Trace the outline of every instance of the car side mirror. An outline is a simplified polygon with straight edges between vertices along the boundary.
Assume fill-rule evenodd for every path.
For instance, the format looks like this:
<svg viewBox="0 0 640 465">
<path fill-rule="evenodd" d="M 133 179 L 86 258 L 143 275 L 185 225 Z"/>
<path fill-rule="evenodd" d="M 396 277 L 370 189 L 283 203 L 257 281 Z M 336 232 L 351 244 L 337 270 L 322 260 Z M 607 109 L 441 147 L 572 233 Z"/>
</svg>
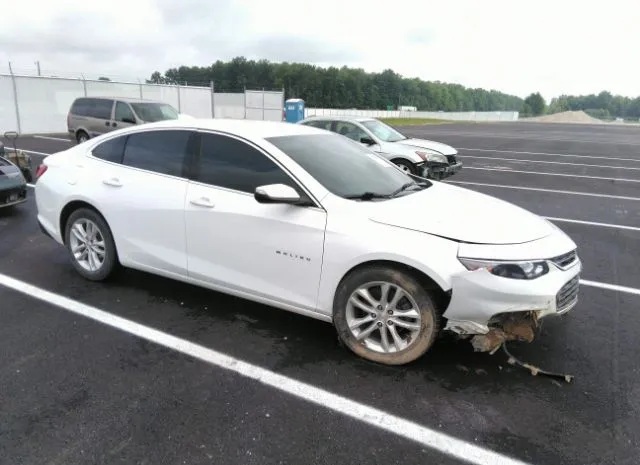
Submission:
<svg viewBox="0 0 640 465">
<path fill-rule="evenodd" d="M 284 184 L 271 184 L 269 185 L 258 186 L 255 190 L 254 197 L 259 203 L 274 203 L 295 204 L 301 201 L 301 196 L 291 187 Z"/>
<path fill-rule="evenodd" d="M 361 137 L 360 142 L 367 145 L 374 145 L 375 143 L 375 141 L 369 137 L 364 136 L 366 137 Z"/>
<path fill-rule="evenodd" d="M 4 137 L 10 140 L 16 140 L 19 136 L 18 132 L 14 131 L 7 131 L 4 133 Z"/>
</svg>

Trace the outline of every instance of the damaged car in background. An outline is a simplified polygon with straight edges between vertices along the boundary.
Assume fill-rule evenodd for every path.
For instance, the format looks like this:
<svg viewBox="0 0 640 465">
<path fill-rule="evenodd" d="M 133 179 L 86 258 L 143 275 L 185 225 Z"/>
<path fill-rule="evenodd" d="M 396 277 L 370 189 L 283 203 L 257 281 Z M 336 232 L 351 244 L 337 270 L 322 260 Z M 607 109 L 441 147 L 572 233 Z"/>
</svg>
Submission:
<svg viewBox="0 0 640 465">
<path fill-rule="evenodd" d="M 106 280 L 120 267 L 132 268 L 201 286 L 332 323 L 342 343 L 360 357 L 383 364 L 400 365 L 415 361 L 428 351 L 441 333 L 454 333 L 471 342 L 477 351 L 491 352 L 508 340 L 533 341 L 543 319 L 568 313 L 577 304 L 581 264 L 573 240 L 548 220 L 507 202 L 464 188 L 408 175 L 385 158 L 341 135 L 304 125 L 249 120 L 197 119 L 152 123 L 114 131 L 47 157 L 37 171 L 35 190 L 37 220 L 43 232 L 67 249 L 70 263 L 81 276 L 94 281 Z M 414 214 L 428 204 L 430 215 Z"/>
<path fill-rule="evenodd" d="M 362 144 L 366 147 L 390 160 L 406 173 L 431 179 L 440 180 L 450 177 L 462 169 L 462 163 L 457 159 L 458 151 L 449 145 L 434 141 L 408 137 L 402 134 L 387 124 L 376 118 L 352 116 L 312 116 L 298 122 L 298 124 L 308 125 L 340 134 Z"/>
<path fill-rule="evenodd" d="M 10 159 L 16 160 L 15 152 L 13 154 L 6 154 L 4 146 L 0 141 L 0 209 L 13 207 L 26 201 L 27 199 L 27 179 L 25 179 L 24 171 Z"/>
</svg>

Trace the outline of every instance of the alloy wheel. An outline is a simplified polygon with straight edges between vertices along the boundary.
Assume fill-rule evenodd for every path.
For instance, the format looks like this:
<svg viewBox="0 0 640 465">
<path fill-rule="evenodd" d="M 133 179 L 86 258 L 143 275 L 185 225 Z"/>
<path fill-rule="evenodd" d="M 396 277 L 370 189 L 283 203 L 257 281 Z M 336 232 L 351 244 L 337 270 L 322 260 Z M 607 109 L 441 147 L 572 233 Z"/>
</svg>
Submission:
<svg viewBox="0 0 640 465">
<path fill-rule="evenodd" d="M 98 226 L 91 220 L 84 218 L 79 218 L 71 225 L 70 243 L 71 251 L 77 263 L 84 269 L 91 272 L 96 272 L 103 266 L 106 255 L 105 240 L 103 235 Z"/>
<path fill-rule="evenodd" d="M 402 351 L 411 346 L 416 340 L 420 332 L 422 323 L 419 308 L 414 298 L 403 288 L 393 283 L 380 281 L 363 284 L 352 293 L 348 301 L 346 311 L 346 322 L 352 335 L 369 349 L 375 352 L 386 354 Z"/>
</svg>

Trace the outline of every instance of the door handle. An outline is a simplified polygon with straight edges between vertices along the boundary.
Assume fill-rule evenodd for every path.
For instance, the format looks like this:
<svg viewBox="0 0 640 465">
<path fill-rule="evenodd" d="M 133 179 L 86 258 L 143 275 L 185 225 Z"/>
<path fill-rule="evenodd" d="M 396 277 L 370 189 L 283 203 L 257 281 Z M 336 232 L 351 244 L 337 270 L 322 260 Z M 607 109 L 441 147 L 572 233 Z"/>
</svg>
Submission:
<svg viewBox="0 0 640 465">
<path fill-rule="evenodd" d="M 105 124 L 105 126 L 110 126 L 110 121 L 106 121 Z"/>
<path fill-rule="evenodd" d="M 207 198 L 206 197 L 202 197 L 200 198 L 191 200 L 190 203 L 194 205 L 203 207 L 208 208 L 214 208 L 214 204 Z"/>
<path fill-rule="evenodd" d="M 114 178 L 105 179 L 103 180 L 103 184 L 110 186 L 116 187 L 120 187 L 123 185 L 122 184 L 119 179 L 114 177 Z"/>
<path fill-rule="evenodd" d="M 113 122 L 112 125 L 112 127 L 117 127 L 117 123 L 115 122 Z"/>
</svg>

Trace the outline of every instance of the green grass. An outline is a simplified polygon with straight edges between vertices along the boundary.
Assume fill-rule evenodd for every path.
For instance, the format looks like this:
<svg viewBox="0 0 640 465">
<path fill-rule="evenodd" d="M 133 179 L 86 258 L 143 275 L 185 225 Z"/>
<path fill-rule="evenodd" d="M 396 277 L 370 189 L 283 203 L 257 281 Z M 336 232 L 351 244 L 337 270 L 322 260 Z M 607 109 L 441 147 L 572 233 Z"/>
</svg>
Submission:
<svg viewBox="0 0 640 465">
<path fill-rule="evenodd" d="M 387 124 L 394 126 L 426 125 L 435 124 L 457 123 L 463 121 L 455 121 L 442 119 L 424 118 L 377 118 L 379 119 Z"/>
</svg>

